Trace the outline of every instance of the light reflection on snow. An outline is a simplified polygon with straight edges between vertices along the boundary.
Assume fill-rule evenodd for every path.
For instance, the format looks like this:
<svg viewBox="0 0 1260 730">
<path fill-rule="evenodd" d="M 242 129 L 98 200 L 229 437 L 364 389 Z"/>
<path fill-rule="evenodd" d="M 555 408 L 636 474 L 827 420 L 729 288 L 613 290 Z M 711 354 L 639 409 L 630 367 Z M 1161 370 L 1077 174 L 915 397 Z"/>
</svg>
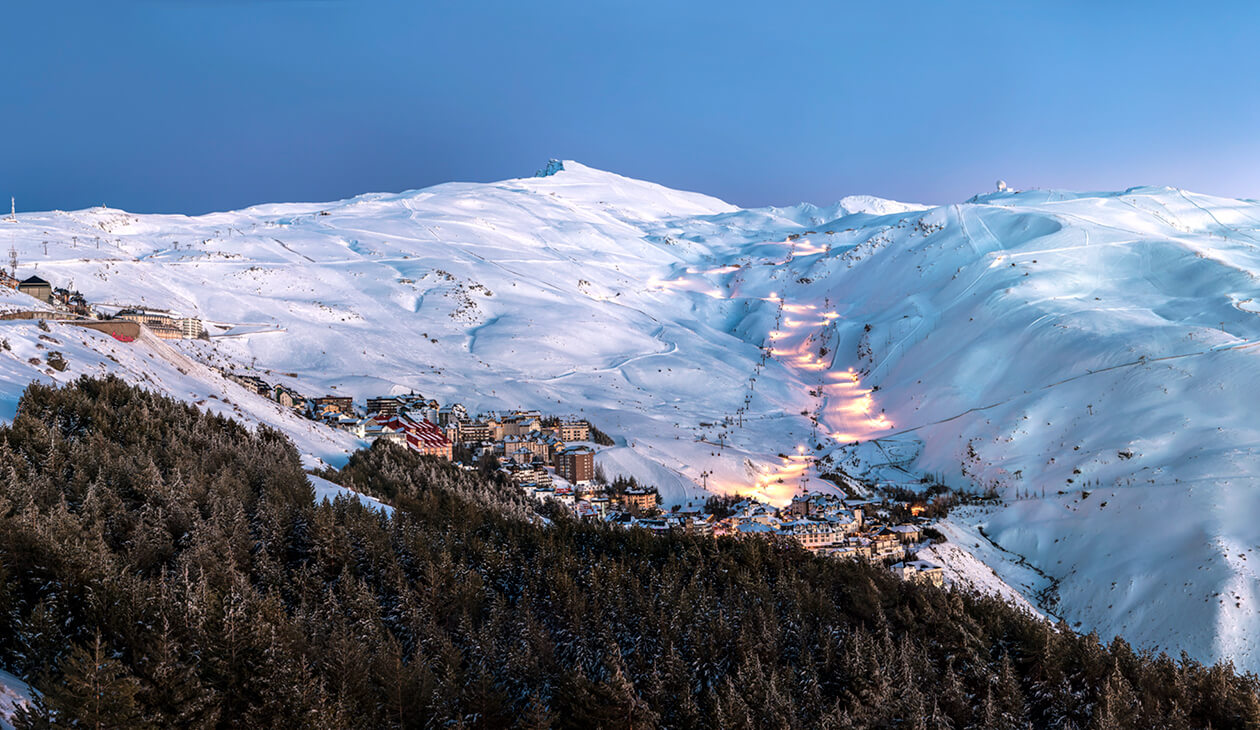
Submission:
<svg viewBox="0 0 1260 730">
<path fill-rule="evenodd" d="M 778 306 L 779 313 L 775 328 L 768 333 L 766 352 L 796 374 L 801 382 L 809 387 L 816 404 L 814 411 L 819 432 L 837 442 L 846 443 L 874 438 L 890 431 L 894 425 L 878 408 L 871 389 L 863 387 L 860 374 L 852 368 L 844 371 L 830 371 L 831 362 L 819 344 L 828 338 L 820 337 L 841 316 L 835 311 L 821 311 L 816 304 L 787 302 L 778 292 L 770 292 L 761 300 Z M 757 468 L 751 483 L 720 480 L 709 480 L 708 487 L 716 492 L 754 497 L 776 504 L 784 504 L 807 486 L 813 462 L 812 445 L 798 444 L 794 453 L 778 455 L 778 463 L 764 464 Z M 715 298 L 730 299 L 733 295 L 717 287 L 703 276 L 739 271 L 740 266 L 730 265 L 710 268 L 688 267 L 684 276 L 668 280 L 653 278 L 647 283 L 650 291 L 690 291 Z M 804 241 L 783 242 L 793 247 L 789 257 L 824 253 L 827 248 Z"/>
</svg>

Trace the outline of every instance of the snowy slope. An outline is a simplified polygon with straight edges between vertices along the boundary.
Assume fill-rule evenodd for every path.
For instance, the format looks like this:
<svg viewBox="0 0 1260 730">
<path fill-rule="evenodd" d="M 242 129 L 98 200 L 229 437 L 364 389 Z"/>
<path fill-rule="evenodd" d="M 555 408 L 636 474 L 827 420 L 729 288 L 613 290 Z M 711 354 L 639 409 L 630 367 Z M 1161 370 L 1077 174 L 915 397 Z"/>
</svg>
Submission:
<svg viewBox="0 0 1260 730">
<path fill-rule="evenodd" d="M 0 315 L 17 312 L 38 312 L 51 310 L 49 306 L 39 300 L 7 287 L 0 286 Z"/>
<path fill-rule="evenodd" d="M 366 506 L 378 509 L 388 516 L 393 516 L 394 508 L 373 497 L 355 491 L 314 475 L 307 475 L 314 491 L 316 503 L 332 502 L 339 497 L 357 501 Z"/>
<path fill-rule="evenodd" d="M 251 366 L 308 394 L 372 395 L 412 390 L 477 409 L 520 407 L 585 415 L 619 441 L 599 457 L 608 474 L 631 473 L 661 487 L 667 503 L 702 498 L 701 485 L 786 501 L 799 487 L 822 488 L 812 458 L 825 455 L 875 479 L 909 483 L 929 472 L 960 488 L 997 488 L 1007 505 L 950 521 L 957 534 L 992 540 L 967 550 L 1048 612 L 1108 637 L 1119 632 L 1140 645 L 1184 648 L 1199 659 L 1226 657 L 1260 670 L 1260 597 L 1249 561 L 1260 538 L 1254 515 L 1260 422 L 1251 412 L 1260 348 L 1260 204 L 1155 187 L 1115 193 L 1004 192 L 938 208 L 856 197 L 833 205 L 749 210 L 567 162 L 555 175 L 485 184 L 457 184 L 322 204 L 270 205 L 197 217 L 136 215 L 105 209 L 20 215 L 18 223 L 0 223 L 0 248 L 17 247 L 21 270 L 81 290 L 91 302 L 164 308 L 210 321 L 211 342 L 121 344 L 102 336 L 52 325 L 70 367 L 64 374 L 28 361 L 46 356 L 33 323 L 0 322 L 14 350 L 0 354 L 0 416 L 9 416 L 25 382 L 106 370 L 294 435 L 309 460 L 340 464 L 354 439 L 294 418 L 200 365 Z"/>
<path fill-rule="evenodd" d="M 285 431 L 303 453 L 309 466 L 344 462 L 349 454 L 364 444 L 347 433 L 320 426 L 224 378 L 166 342 L 146 333 L 134 343 L 125 344 L 106 334 L 58 322 L 48 322 L 48 333 L 39 329 L 35 321 L 0 322 L 0 418 L 12 420 L 22 389 L 31 382 L 68 383 L 83 375 L 98 376 L 113 373 L 142 386 L 193 403 L 206 410 L 252 424 L 265 423 Z M 66 369 L 59 371 L 48 364 L 50 353 L 60 353 Z"/>
<path fill-rule="evenodd" d="M 10 673 L 0 670 L 0 730 L 11 730 L 13 726 L 12 722 L 14 714 L 20 707 L 31 704 L 33 700 L 32 690 L 26 683 Z"/>
<path fill-rule="evenodd" d="M 720 448 L 695 441 L 700 423 L 717 422 L 741 406 L 761 350 L 732 333 L 726 323 L 742 304 L 663 286 L 694 257 L 694 245 L 655 234 L 667 221 L 736 214 L 736 208 L 716 200 L 569 164 L 561 174 L 488 185 L 453 184 L 396 195 L 369 195 L 326 205 L 274 205 L 201 217 L 139 216 L 106 209 L 24 216 L 0 232 L 43 277 L 81 290 L 92 302 L 168 309 L 210 321 L 211 343 L 183 342 L 172 346 L 209 365 L 256 365 L 269 381 L 286 383 L 307 394 L 344 393 L 360 397 L 413 390 L 475 409 L 523 407 L 587 416 L 654 463 L 667 462 L 666 496 L 680 500 L 700 479 L 702 455 L 723 451 L 717 471 L 731 484 L 748 484 L 750 470 L 777 475 L 778 453 L 801 443 L 809 430 L 792 415 L 808 404 L 794 382 L 766 384 L 756 395 L 773 437 L 749 438 L 750 448 Z M 311 453 L 336 464 L 337 449 L 324 447 Z M 12 377 L 9 398 L 14 400 L 24 378 Z M 720 429 L 707 428 L 703 435 L 719 440 Z M 47 258 L 37 241 L 50 240 Z M 713 378 L 729 386 L 712 390 Z"/>
<path fill-rule="evenodd" d="M 1260 205 L 1146 187 L 1116 194 L 1031 193 L 986 197 L 969 204 L 933 210 L 863 263 L 851 283 L 843 317 L 871 324 L 871 332 L 837 333 L 837 349 L 857 358 L 866 383 L 881 385 L 880 401 L 894 425 L 891 441 L 908 440 L 918 453 L 915 469 L 944 474 L 953 484 L 994 485 L 1014 503 L 979 523 L 1013 561 L 1025 560 L 1046 574 L 1054 612 L 1084 629 L 1209 658 L 1228 657 L 1253 670 L 1257 665 L 1258 584 L 1247 560 L 1260 539 L 1255 515 L 1258 426 L 1249 401 L 1257 389 L 1257 284 Z M 879 457 L 855 453 L 868 464 Z"/>
<path fill-rule="evenodd" d="M 1027 565 L 1017 563 L 1002 555 L 994 555 L 1002 550 L 986 538 L 976 527 L 973 520 L 977 508 L 967 507 L 959 510 L 960 514 L 938 524 L 936 528 L 946 537 L 946 541 L 930 545 L 917 553 L 915 557 L 942 566 L 944 575 L 949 583 L 999 597 L 1036 615 L 1045 616 L 1025 595 L 1035 597 L 1049 586 L 1045 577 Z M 993 566 L 1002 569 L 1000 575 Z"/>
</svg>

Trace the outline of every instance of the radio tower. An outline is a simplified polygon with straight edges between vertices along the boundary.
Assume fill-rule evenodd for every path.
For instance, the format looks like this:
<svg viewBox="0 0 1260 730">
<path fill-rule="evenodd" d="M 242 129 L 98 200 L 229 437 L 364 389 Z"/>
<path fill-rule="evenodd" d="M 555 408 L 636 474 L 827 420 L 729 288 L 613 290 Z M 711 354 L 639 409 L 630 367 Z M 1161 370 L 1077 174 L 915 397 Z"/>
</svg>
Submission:
<svg viewBox="0 0 1260 730">
<path fill-rule="evenodd" d="M 11 212 L 9 217 L 9 221 L 16 222 L 15 197 L 11 197 Z"/>
</svg>

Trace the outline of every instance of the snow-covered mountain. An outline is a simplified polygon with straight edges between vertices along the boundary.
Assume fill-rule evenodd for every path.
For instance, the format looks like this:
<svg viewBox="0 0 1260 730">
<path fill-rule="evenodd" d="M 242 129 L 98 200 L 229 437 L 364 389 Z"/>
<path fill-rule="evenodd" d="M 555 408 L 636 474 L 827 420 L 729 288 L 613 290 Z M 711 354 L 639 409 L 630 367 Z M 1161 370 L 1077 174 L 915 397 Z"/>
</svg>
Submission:
<svg viewBox="0 0 1260 730">
<path fill-rule="evenodd" d="M 211 341 L 121 343 L 105 335 L 57 324 L 44 333 L 29 322 L 0 322 L 0 416 L 10 416 L 26 382 L 110 371 L 249 421 L 271 423 L 291 434 L 310 458 L 337 464 L 358 444 L 348 436 L 294 417 L 216 375 L 207 365 L 251 366 L 309 395 L 419 392 L 476 409 L 522 407 L 588 416 L 620 444 L 599 456 L 607 471 L 644 477 L 674 502 L 704 497 L 704 490 L 752 492 L 781 503 L 800 487 L 822 488 L 811 460 L 824 455 L 872 478 L 910 483 L 930 473 L 957 487 L 999 489 L 1006 506 L 958 513 L 946 533 L 1032 601 L 1082 629 L 1260 669 L 1260 586 L 1253 571 L 1260 420 L 1251 414 L 1260 340 L 1260 203 L 1207 197 L 1167 188 L 1138 188 L 1119 193 L 1003 192 L 937 208 L 853 196 L 831 206 L 743 210 L 703 195 L 675 191 L 567 162 L 547 176 L 359 197 L 335 203 L 270 205 L 197 217 L 131 214 L 107 209 L 22 215 L 0 226 L 0 247 L 19 251 L 20 270 L 81 291 L 91 302 L 167 309 L 210 322 Z M 0 307 L 28 309 L 34 300 L 10 293 Z M 45 364 L 52 349 L 69 362 L 63 373 Z"/>
</svg>

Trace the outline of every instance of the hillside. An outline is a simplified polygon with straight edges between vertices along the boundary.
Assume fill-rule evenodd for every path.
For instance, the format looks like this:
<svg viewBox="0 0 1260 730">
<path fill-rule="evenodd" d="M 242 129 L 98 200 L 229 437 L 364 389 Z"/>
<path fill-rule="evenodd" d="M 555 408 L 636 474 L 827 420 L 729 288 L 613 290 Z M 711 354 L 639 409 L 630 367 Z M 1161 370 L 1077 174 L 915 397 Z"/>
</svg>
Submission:
<svg viewBox="0 0 1260 730">
<path fill-rule="evenodd" d="M 82 379 L 65 388 L 30 387 L 11 426 L 0 427 L 0 454 L 11 467 L 0 475 L 0 563 L 8 572 L 0 590 L 0 663 L 32 679 L 36 697 L 5 674 L 0 679 L 29 700 L 12 720 L 22 730 L 50 727 L 571 728 L 966 728 L 1087 727 L 1114 728 L 1253 727 L 1260 719 L 1260 680 L 1217 667 L 1134 652 L 1122 640 L 1103 645 L 992 598 L 900 580 L 878 566 L 816 557 L 789 543 L 632 531 L 573 520 L 560 510 L 546 527 L 525 520 L 517 490 L 383 441 L 354 454 L 336 477 L 345 487 L 387 498 L 397 506 L 388 515 L 357 498 L 317 499 L 329 482 L 308 484 L 294 446 L 271 429 L 257 430 L 109 379 Z"/>
<path fill-rule="evenodd" d="M 373 395 L 413 390 L 477 410 L 520 406 L 587 416 L 619 442 L 599 457 L 611 473 L 631 472 L 659 486 L 669 503 L 702 497 L 703 490 L 751 492 L 780 503 L 801 487 L 823 487 L 810 457 L 827 455 L 853 473 L 907 485 L 930 473 L 961 489 L 997 488 L 1008 500 L 1000 509 L 956 515 L 950 534 L 971 536 L 967 549 L 1036 604 L 1078 628 L 1260 670 L 1260 586 L 1249 563 L 1260 529 L 1253 521 L 1258 428 L 1249 404 L 1257 384 L 1260 204 L 1152 187 L 1116 193 L 1005 192 L 937 208 L 858 197 L 834 205 L 742 210 L 706 196 L 675 191 L 567 162 L 554 175 L 485 184 L 451 184 L 398 194 L 372 194 L 334 203 L 270 205 L 197 217 L 131 214 L 109 209 L 19 215 L 18 223 L 0 223 L 0 247 L 19 250 L 20 270 L 78 289 L 95 303 L 165 308 L 210 322 L 211 340 L 122 346 L 104 335 L 51 331 L 70 364 L 64 373 L 28 362 L 45 357 L 34 323 L 0 323 L 13 348 L 0 362 L 0 407 L 8 418 L 25 383 L 109 371 L 251 422 L 276 423 L 308 458 L 340 466 L 357 445 L 348 437 L 283 415 L 200 366 L 253 366 L 307 394 Z"/>
</svg>

